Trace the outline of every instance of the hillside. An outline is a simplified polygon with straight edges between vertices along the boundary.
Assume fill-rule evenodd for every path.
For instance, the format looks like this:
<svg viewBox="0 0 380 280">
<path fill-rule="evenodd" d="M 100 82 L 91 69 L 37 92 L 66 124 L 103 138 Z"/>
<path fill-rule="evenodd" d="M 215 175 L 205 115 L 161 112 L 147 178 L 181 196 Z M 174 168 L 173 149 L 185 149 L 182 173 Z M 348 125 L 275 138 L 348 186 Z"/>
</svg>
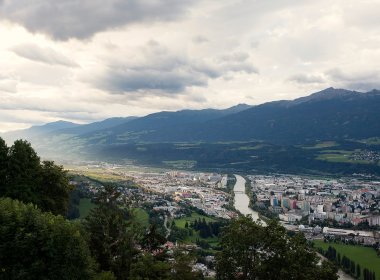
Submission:
<svg viewBox="0 0 380 280">
<path fill-rule="evenodd" d="M 242 141 L 259 140 L 277 144 L 293 145 L 326 140 L 360 139 L 380 136 L 380 109 L 380 91 L 374 91 L 363 93 L 329 88 L 305 98 L 301 98 L 291 101 L 281 101 L 268 103 L 253 107 L 243 111 L 220 118 L 207 121 L 201 125 L 195 126 L 190 125 L 166 129 L 155 130 L 141 136 L 139 140 L 157 142 L 180 142 L 203 141 L 209 142 L 224 141 Z"/>
<path fill-rule="evenodd" d="M 251 107 L 242 105 L 225 110 L 187 110 L 175 112 L 160 112 L 109 128 L 90 132 L 79 136 L 80 140 L 95 144 L 117 144 L 141 142 L 192 142 L 249 141 L 258 140 L 283 145 L 292 145 L 310 143 L 317 141 L 355 139 L 361 139 L 380 136 L 380 110 L 380 91 L 374 91 L 363 93 L 339 89 L 329 88 L 320 92 L 291 101 L 277 101 Z"/>
<path fill-rule="evenodd" d="M 28 134 L 24 134 L 36 147 L 39 152 L 49 158 L 102 160 L 124 162 L 132 162 L 139 164 L 183 168 L 241 170 L 276 172 L 337 173 L 369 173 L 380 174 L 379 158 L 380 142 L 380 91 L 375 90 L 365 93 L 331 88 L 291 101 L 279 101 L 262 104 L 257 106 L 239 105 L 223 110 L 208 109 L 202 110 L 185 110 L 174 112 L 160 112 L 137 118 L 115 118 L 95 123 L 53 130 L 51 129 L 30 139 Z"/>
</svg>

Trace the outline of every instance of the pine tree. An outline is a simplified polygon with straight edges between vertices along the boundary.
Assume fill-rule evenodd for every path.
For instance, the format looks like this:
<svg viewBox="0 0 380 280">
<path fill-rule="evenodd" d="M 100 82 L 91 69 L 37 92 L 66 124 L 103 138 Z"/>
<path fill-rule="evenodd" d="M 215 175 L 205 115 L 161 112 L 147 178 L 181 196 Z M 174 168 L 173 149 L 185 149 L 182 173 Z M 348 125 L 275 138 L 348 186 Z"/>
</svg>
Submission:
<svg viewBox="0 0 380 280">
<path fill-rule="evenodd" d="M 350 266 L 350 271 L 351 275 L 355 276 L 355 267 L 356 269 L 355 262 L 353 261 L 351 261 Z"/>
<path fill-rule="evenodd" d="M 4 140 L 0 137 L 0 194 L 4 194 L 5 192 L 5 188 L 7 184 L 8 163 L 8 150 L 9 150 Z"/>
<path fill-rule="evenodd" d="M 356 277 L 359 278 L 360 278 L 361 274 L 361 269 L 360 264 L 357 264 L 356 271 Z"/>
<path fill-rule="evenodd" d="M 128 210 L 120 208 L 118 200 L 121 194 L 113 186 L 107 185 L 104 191 L 100 193 L 97 199 L 98 204 L 96 208 L 92 209 L 84 222 L 84 226 L 89 235 L 89 243 L 91 251 L 99 265 L 101 270 L 106 271 L 112 271 L 118 279 L 126 279 L 129 274 L 131 265 L 137 254 L 136 247 L 136 236 L 137 234 L 132 215 Z"/>
</svg>

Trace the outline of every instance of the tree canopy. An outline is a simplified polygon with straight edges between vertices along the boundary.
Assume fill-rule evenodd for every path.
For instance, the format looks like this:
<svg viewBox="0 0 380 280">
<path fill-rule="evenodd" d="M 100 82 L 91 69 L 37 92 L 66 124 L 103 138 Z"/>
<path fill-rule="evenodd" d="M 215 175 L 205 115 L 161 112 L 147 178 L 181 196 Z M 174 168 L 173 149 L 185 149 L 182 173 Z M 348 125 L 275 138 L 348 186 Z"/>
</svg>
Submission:
<svg viewBox="0 0 380 280">
<path fill-rule="evenodd" d="M 41 209 L 45 211 L 49 211 L 55 214 L 66 215 L 68 206 L 69 194 L 71 190 L 67 174 L 62 167 L 56 165 L 50 161 L 41 161 L 36 152 L 27 141 L 21 140 L 17 140 L 9 149 L 2 138 L 0 138 L 0 196 L 8 197 L 22 201 L 26 203 L 32 203 L 36 205 Z"/>
<path fill-rule="evenodd" d="M 90 248 L 94 257 L 99 264 L 101 270 L 108 271 L 112 271 L 118 279 L 126 279 L 129 274 L 131 265 L 138 252 L 136 249 L 136 243 L 137 233 L 132 224 L 133 220 L 131 219 L 130 212 L 126 209 L 119 207 L 118 199 L 120 195 L 113 186 L 106 186 L 104 191 L 98 196 L 98 204 L 96 208 L 92 209 L 89 215 L 84 222 L 84 226 L 89 235 L 89 242 Z"/>
<path fill-rule="evenodd" d="M 222 234 L 220 243 L 222 247 L 222 251 L 217 256 L 217 279 L 221 280 L 234 279 L 242 279 L 246 280 L 261 279 L 290 279 L 298 280 L 307 279 L 320 279 L 337 280 L 336 272 L 338 270 L 330 263 L 325 262 L 318 266 L 319 259 L 313 250 L 308 247 L 305 239 L 302 235 L 298 234 L 292 237 L 288 236 L 286 230 L 275 221 L 269 222 L 267 227 L 263 227 L 259 224 L 255 222 L 249 217 L 240 217 L 229 224 L 224 230 Z"/>
<path fill-rule="evenodd" d="M 42 212 L 31 204 L 24 204 L 18 201 L 7 198 L 0 198 L 0 274 L 2 279 L 92 279 L 94 264 L 83 232 L 78 224 L 66 220 L 61 216 L 56 216 L 50 213 Z"/>
</svg>

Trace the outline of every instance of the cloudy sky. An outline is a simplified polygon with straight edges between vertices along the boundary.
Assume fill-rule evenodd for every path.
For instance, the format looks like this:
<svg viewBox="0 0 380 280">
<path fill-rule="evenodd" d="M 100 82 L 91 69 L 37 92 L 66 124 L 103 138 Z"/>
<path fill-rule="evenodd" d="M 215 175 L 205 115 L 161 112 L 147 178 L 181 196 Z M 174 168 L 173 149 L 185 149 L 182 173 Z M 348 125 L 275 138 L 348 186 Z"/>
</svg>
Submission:
<svg viewBox="0 0 380 280">
<path fill-rule="evenodd" d="M 301 0 L 106 0 L 0 0 L 0 131 L 12 130 L 61 119 L 83 123 L 115 116 L 144 115 L 156 111 L 189 108 L 224 108 L 240 103 L 256 104 L 279 99 L 293 99 L 331 86 L 362 91 L 380 88 L 380 0 Z"/>
</svg>

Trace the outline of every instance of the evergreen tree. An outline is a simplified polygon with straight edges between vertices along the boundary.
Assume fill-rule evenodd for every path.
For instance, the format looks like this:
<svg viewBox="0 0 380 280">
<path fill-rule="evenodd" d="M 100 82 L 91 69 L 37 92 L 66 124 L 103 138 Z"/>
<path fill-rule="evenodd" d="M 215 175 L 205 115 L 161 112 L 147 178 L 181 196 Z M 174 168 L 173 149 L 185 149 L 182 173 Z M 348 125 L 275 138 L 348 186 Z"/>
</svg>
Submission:
<svg viewBox="0 0 380 280">
<path fill-rule="evenodd" d="M 160 234 L 158 233 L 156 224 L 152 224 L 144 236 L 141 243 L 143 248 L 149 250 L 147 251 L 152 252 L 158 249 L 160 245 L 162 245 L 166 242 L 166 238 Z"/>
<path fill-rule="evenodd" d="M 90 213 L 84 221 L 85 228 L 89 235 L 89 245 L 94 257 L 99 264 L 101 270 L 106 271 L 112 271 L 118 279 L 126 279 L 129 274 L 132 262 L 137 253 L 136 248 L 136 237 L 137 233 L 133 223 L 133 219 L 128 211 L 119 207 L 118 200 L 120 194 L 113 186 L 106 186 L 104 191 L 100 195 L 97 200 L 98 204 L 96 208 L 92 209 Z"/>
<path fill-rule="evenodd" d="M 366 268 L 363 270 L 363 274 L 364 280 L 370 280 L 369 277 L 369 272 L 367 268 Z"/>
<path fill-rule="evenodd" d="M 50 161 L 46 161 L 41 164 L 40 159 L 35 151 L 27 141 L 19 140 L 15 141 L 12 147 L 8 149 L 3 140 L 0 137 L 0 196 L 8 197 L 19 200 L 26 203 L 30 202 L 36 205 L 43 210 L 52 212 L 54 214 L 67 215 L 69 196 L 71 191 L 67 174 L 62 167 L 56 165 Z"/>
<path fill-rule="evenodd" d="M 27 141 L 17 140 L 9 150 L 8 163 L 8 176 L 7 184 L 4 196 L 5 196 L 20 200 L 24 202 L 31 202 L 37 205 L 40 198 L 37 193 L 37 188 L 40 183 L 40 170 L 41 172 L 40 159 Z"/>
<path fill-rule="evenodd" d="M 354 261 L 351 261 L 350 264 L 350 274 L 354 276 L 355 276 L 355 270 L 356 266 Z"/>
<path fill-rule="evenodd" d="M 356 271 L 356 277 L 360 279 L 361 275 L 361 269 L 360 264 L 357 264 Z"/>
<path fill-rule="evenodd" d="M 7 184 L 8 163 L 8 150 L 9 150 L 4 140 L 0 137 L 0 194 L 4 194 L 5 192 L 5 188 Z"/>
<path fill-rule="evenodd" d="M 199 228 L 198 227 L 198 221 L 196 220 L 195 219 L 193 227 L 196 232 Z"/>
</svg>

